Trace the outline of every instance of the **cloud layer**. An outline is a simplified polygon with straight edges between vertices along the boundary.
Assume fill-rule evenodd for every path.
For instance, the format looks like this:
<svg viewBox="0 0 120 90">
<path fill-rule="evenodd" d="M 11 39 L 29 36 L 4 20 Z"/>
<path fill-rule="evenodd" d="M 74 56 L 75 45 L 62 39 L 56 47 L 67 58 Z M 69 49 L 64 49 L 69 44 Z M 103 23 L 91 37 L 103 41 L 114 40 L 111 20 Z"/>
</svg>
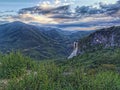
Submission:
<svg viewBox="0 0 120 90">
<path fill-rule="evenodd" d="M 51 26 L 58 27 L 67 30 L 93 30 L 97 29 L 111 26 L 118 25 L 120 24 L 120 1 L 117 1 L 117 2 L 113 4 L 99 3 L 95 6 L 78 6 L 74 8 L 69 5 L 67 5 L 67 1 L 64 6 L 59 6 L 61 2 L 60 0 L 57 0 L 54 2 L 56 6 L 50 5 L 52 4 L 48 1 L 43 2 L 41 6 L 41 4 L 33 7 L 24 8 L 20 10 L 19 11 L 17 15 L 11 15 L 3 16 L 5 15 L 0 15 L 1 18 L 0 21 L 13 21 L 17 20 L 22 21 L 28 23 L 36 23 Z"/>
</svg>

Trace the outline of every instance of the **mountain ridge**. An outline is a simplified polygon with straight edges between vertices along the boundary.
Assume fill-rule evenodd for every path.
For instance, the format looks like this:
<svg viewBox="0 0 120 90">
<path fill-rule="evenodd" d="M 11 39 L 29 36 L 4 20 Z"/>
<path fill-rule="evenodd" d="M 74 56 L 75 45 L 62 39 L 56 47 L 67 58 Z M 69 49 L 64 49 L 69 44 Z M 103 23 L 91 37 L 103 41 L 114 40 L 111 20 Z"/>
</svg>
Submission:
<svg viewBox="0 0 120 90">
<path fill-rule="evenodd" d="M 106 28 L 98 30 L 95 32 L 89 35 L 89 36 L 79 40 L 79 46 L 78 44 L 79 48 L 79 49 L 78 53 L 81 54 L 87 51 L 96 51 L 94 50 L 109 48 L 120 47 L 120 26 L 112 26 L 114 27 Z"/>
<path fill-rule="evenodd" d="M 43 49 L 45 53 L 51 53 L 50 55 L 48 54 L 49 57 L 53 54 L 57 53 L 54 47 L 59 48 L 58 50 L 60 51 L 63 50 L 64 54 L 65 53 L 63 49 L 62 48 L 64 47 L 59 46 L 59 43 L 58 43 L 52 39 L 53 38 L 47 36 L 40 31 L 39 28 L 36 27 L 32 25 L 30 25 L 20 22 L 16 21 L 18 22 L 14 22 L 3 25 L 0 28 L 0 46 L 3 48 L 0 48 L 1 51 L 5 52 L 7 52 L 5 51 L 10 52 L 10 51 L 15 49 L 16 50 L 20 49 L 21 50 L 22 48 L 22 51 L 31 50 L 32 47 L 33 53 L 34 52 L 33 55 L 36 52 L 37 54 L 38 52 L 38 56 L 43 55 L 43 56 L 45 55 L 41 53 L 43 53 L 42 50 Z M 32 51 L 30 51 L 26 53 L 32 52 Z M 30 55 L 30 56 L 34 56 L 32 55 Z M 48 50 L 50 49 L 51 51 Z M 35 49 L 34 47 L 35 47 L 36 47 Z M 33 51 L 33 47 L 34 49 Z M 60 48 L 61 50 L 59 50 Z"/>
<path fill-rule="evenodd" d="M 63 31 L 60 29 L 49 27 L 50 28 L 36 26 L 27 24 L 17 21 L 9 23 L 1 25 L 0 26 L 0 51 L 4 53 L 19 50 L 25 54 L 38 59 L 44 59 L 57 57 L 61 58 L 63 57 L 67 57 L 70 53 L 72 50 L 72 43 L 76 40 L 81 37 L 81 38 L 89 34 L 90 33 L 83 32 L 79 32 L 79 35 L 77 32 L 73 33 L 67 32 L 68 31 Z M 83 34 L 84 33 L 86 34 Z"/>
</svg>

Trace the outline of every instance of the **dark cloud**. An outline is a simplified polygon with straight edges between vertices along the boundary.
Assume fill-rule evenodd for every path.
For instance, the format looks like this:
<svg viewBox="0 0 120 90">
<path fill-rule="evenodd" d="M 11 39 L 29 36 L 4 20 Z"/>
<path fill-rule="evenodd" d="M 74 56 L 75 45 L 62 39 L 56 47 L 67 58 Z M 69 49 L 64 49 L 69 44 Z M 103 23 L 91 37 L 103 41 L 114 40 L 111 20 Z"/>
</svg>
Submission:
<svg viewBox="0 0 120 90">
<path fill-rule="evenodd" d="M 103 11 L 99 9 L 91 7 L 92 6 L 84 6 L 80 7 L 78 5 L 75 9 L 76 15 L 79 16 L 87 15 L 87 16 L 92 14 L 96 14 L 103 13 Z"/>
<path fill-rule="evenodd" d="M 66 6 L 61 6 L 53 8 L 47 8 L 47 9 L 40 6 L 37 6 L 28 8 L 24 8 L 18 11 L 20 12 L 17 13 L 22 14 L 28 13 L 35 14 L 70 14 L 69 10 L 70 12 L 69 8 L 71 7 L 68 5 L 64 5 Z"/>
<path fill-rule="evenodd" d="M 109 4 L 99 3 L 99 8 L 91 6 L 84 6 L 80 7 L 78 6 L 75 8 L 76 14 L 80 16 L 85 15 L 89 16 L 87 15 L 100 14 L 106 14 L 111 16 L 115 16 L 116 13 L 117 14 L 120 10 L 120 1 L 118 1 L 114 4 Z M 120 18 L 120 15 L 116 15 L 117 16 L 119 16 Z"/>
<path fill-rule="evenodd" d="M 25 14 L 27 13 L 34 14 L 51 15 L 48 17 L 52 18 L 61 19 L 74 19 L 88 16 L 96 14 L 104 14 L 115 17 L 120 17 L 120 1 L 118 1 L 114 4 L 109 4 L 99 3 L 99 8 L 92 6 L 77 6 L 74 11 L 75 11 L 75 13 L 71 12 L 70 6 L 68 5 L 60 6 L 52 8 L 48 8 L 46 9 L 40 6 L 37 6 L 28 8 L 24 8 L 18 11 L 20 12 L 17 13 L 21 14 Z"/>
<path fill-rule="evenodd" d="M 57 14 L 59 15 L 54 15 L 49 18 L 60 19 L 75 19 L 77 17 L 74 16 L 61 14 Z"/>
</svg>

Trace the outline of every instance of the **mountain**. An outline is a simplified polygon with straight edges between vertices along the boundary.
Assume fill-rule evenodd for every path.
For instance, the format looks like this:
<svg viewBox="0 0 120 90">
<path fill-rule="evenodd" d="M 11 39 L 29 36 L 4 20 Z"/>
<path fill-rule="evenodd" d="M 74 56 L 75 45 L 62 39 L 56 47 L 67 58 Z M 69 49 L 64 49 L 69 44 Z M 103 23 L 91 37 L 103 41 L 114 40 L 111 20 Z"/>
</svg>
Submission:
<svg viewBox="0 0 120 90">
<path fill-rule="evenodd" d="M 26 54 L 27 54 L 33 57 L 42 58 L 52 58 L 53 56 L 53 55 L 57 57 L 58 56 L 66 55 L 66 51 L 65 51 L 63 46 L 59 45 L 61 44 L 57 42 L 58 41 L 52 39 L 52 38 L 47 35 L 46 35 L 42 32 L 37 27 L 30 25 L 20 22 L 13 22 L 11 23 L 0 25 L 0 50 L 3 52 L 10 52 L 12 50 L 20 50 Z"/>
<path fill-rule="evenodd" d="M 80 31 L 74 32 L 68 36 L 72 39 L 72 41 L 74 41 L 84 38 L 82 37 L 86 37 L 89 36 L 91 33 L 96 32 L 94 30 L 92 31 Z M 72 37 L 73 38 L 71 38 L 71 37 Z"/>
<path fill-rule="evenodd" d="M 72 43 L 75 42 L 73 41 L 78 39 L 74 39 L 74 36 L 72 32 L 66 31 L 60 30 L 62 29 L 47 27 L 39 27 L 31 25 L 26 24 L 18 21 L 10 23 L 0 25 L 0 51 L 4 53 L 8 53 L 12 51 L 20 50 L 22 52 L 26 55 L 28 55 L 34 58 L 41 59 L 56 58 L 60 58 L 67 57 L 70 53 L 72 50 Z M 79 38 L 79 35 L 78 36 Z"/>
<path fill-rule="evenodd" d="M 120 46 L 120 26 L 113 26 L 113 27 L 102 29 L 96 31 L 88 36 L 83 38 L 78 41 L 78 47 L 77 54 L 82 54 L 86 52 L 93 52 L 97 50 L 100 50 L 110 48 L 119 48 Z M 75 48 L 74 49 L 75 51 Z"/>
<path fill-rule="evenodd" d="M 94 75 L 92 76 L 96 77 L 96 73 L 103 72 L 114 71 L 112 72 L 120 73 L 120 26 L 113 26 L 115 27 L 106 28 L 98 30 L 88 36 L 81 39 L 77 42 L 74 43 L 74 49 L 70 56 L 69 57 L 68 56 L 69 60 L 66 60 L 63 65 L 68 64 L 66 65 L 71 66 L 72 69 L 77 68 L 78 70 L 78 67 L 83 68 L 81 69 L 85 72 L 84 74 L 85 76 L 90 75 Z M 90 76 L 88 80 L 91 78 Z M 100 79 L 97 81 L 101 81 Z M 107 76 L 110 74 L 105 75 Z M 100 75 L 100 76 L 104 77 L 101 75 Z M 101 90 L 101 88 L 99 89 Z"/>
<path fill-rule="evenodd" d="M 16 49 L 18 47 L 22 47 L 24 46 L 25 48 L 29 47 L 33 47 L 38 45 L 40 44 L 44 44 L 48 42 L 49 40 L 48 38 L 41 33 L 38 29 L 39 28 L 37 28 L 33 26 L 29 25 L 19 22 L 15 22 L 6 24 L 0 26 L 0 45 L 4 45 L 4 42 L 6 45 L 6 43 L 10 44 L 8 45 L 11 46 L 15 45 Z M 16 45 L 17 44 L 19 45 Z"/>
</svg>

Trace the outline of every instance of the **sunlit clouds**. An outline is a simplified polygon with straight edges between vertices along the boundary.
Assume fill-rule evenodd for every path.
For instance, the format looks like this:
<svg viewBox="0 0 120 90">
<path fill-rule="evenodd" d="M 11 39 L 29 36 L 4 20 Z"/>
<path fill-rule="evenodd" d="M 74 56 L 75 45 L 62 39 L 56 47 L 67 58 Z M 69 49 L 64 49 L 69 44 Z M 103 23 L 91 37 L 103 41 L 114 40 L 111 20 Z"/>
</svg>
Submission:
<svg viewBox="0 0 120 90">
<path fill-rule="evenodd" d="M 65 30 L 93 30 L 101 28 L 106 27 L 117 25 L 119 25 L 120 21 L 120 1 L 115 2 L 115 0 L 113 1 L 111 0 L 98 0 L 101 2 L 94 3 L 92 4 L 92 6 L 90 2 L 88 6 L 87 3 L 88 0 L 83 1 L 81 0 L 41 0 L 36 6 L 32 6 L 23 8 L 19 10 L 15 13 L 17 14 L 12 14 L 9 12 L 2 12 L 0 15 L 0 25 L 2 21 L 3 22 L 7 22 L 6 21 L 10 22 L 15 21 L 21 21 L 27 23 L 33 24 L 37 23 L 37 25 L 47 25 L 52 27 L 52 26 L 64 29 Z M 85 3 L 85 5 L 80 4 L 82 3 Z M 93 2 L 94 2 L 97 0 L 93 0 Z M 111 3 L 109 2 L 111 1 Z"/>
<path fill-rule="evenodd" d="M 40 3 L 36 5 L 42 7 L 44 9 L 48 9 L 53 7 L 54 6 L 50 3 L 52 2 L 46 1 L 42 1 L 44 2 L 40 2 Z"/>
<path fill-rule="evenodd" d="M 16 21 L 20 21 L 28 23 L 33 22 L 41 23 L 42 24 L 48 24 L 46 23 L 54 24 L 58 24 L 58 22 L 51 18 L 45 17 L 47 16 L 39 15 L 25 14 L 21 14 L 17 16 L 10 16 L 3 19 L 6 20 L 7 20 L 11 22 Z"/>
</svg>

